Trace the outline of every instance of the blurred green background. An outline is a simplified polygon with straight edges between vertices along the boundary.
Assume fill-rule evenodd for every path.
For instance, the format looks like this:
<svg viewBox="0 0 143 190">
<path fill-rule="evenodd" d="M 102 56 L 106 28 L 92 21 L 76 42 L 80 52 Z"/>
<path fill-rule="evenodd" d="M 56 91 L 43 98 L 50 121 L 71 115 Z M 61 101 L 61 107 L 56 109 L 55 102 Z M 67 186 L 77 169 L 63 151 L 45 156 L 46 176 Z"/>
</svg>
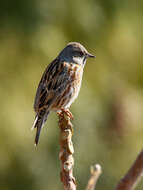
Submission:
<svg viewBox="0 0 143 190">
<path fill-rule="evenodd" d="M 24 0 L 6 0 L 0 2 L 0 98 L 1 102 L 0 111 L 0 190 L 48 190 L 57 190 L 62 189 L 59 175 L 60 171 L 60 165 L 58 157 L 59 151 L 59 138 L 58 119 L 55 113 L 51 113 L 45 127 L 42 132 L 39 145 L 36 150 L 33 145 L 35 132 L 30 130 L 33 123 L 35 114 L 33 110 L 33 103 L 38 83 L 45 68 L 58 54 L 67 43 L 71 41 L 77 41 L 82 43 L 89 51 L 97 56 L 96 60 L 88 60 L 85 69 L 82 87 L 78 99 L 72 106 L 71 110 L 74 115 L 74 135 L 73 139 L 75 150 L 74 158 L 75 162 L 74 174 L 77 180 L 78 189 L 84 189 L 87 183 L 90 174 L 89 169 L 91 164 L 100 163 L 103 169 L 103 173 L 98 182 L 97 186 L 97 190 L 109 190 L 114 189 L 119 180 L 126 172 L 142 148 L 143 142 L 143 30 L 143 1 L 124 0 L 60 0 Z M 141 182 L 136 189 L 143 190 L 143 182 Z"/>
</svg>

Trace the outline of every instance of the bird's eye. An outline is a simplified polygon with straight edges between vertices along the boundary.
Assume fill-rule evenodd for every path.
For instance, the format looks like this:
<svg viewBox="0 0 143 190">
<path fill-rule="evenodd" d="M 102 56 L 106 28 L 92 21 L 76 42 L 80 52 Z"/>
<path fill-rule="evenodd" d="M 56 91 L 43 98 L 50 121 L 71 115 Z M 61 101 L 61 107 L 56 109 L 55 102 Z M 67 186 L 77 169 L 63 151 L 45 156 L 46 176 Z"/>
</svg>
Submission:
<svg viewBox="0 0 143 190">
<path fill-rule="evenodd" d="M 79 53 L 81 57 L 85 54 L 83 52 L 79 52 Z"/>
</svg>

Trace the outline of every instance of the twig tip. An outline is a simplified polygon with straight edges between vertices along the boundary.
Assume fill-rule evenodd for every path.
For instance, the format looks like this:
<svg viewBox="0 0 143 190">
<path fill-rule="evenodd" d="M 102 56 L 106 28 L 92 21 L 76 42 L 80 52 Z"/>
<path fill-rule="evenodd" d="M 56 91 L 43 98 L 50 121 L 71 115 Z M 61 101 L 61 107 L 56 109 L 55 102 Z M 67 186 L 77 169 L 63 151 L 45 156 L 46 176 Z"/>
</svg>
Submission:
<svg viewBox="0 0 143 190">
<path fill-rule="evenodd" d="M 102 173 L 102 170 L 101 165 L 97 164 L 96 164 L 92 166 L 91 166 L 90 170 L 92 175 L 96 175 L 97 173 L 100 174 Z"/>
</svg>

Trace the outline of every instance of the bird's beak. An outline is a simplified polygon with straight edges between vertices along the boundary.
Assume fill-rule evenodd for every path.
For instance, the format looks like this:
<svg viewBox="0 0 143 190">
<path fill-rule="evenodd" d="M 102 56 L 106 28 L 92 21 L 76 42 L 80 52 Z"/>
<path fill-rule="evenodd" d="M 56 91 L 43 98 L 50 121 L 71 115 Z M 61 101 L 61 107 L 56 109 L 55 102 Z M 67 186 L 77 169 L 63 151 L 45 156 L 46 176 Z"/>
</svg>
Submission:
<svg viewBox="0 0 143 190">
<path fill-rule="evenodd" d="M 86 54 L 87 58 L 95 58 L 97 57 L 89 53 L 88 53 Z"/>
</svg>

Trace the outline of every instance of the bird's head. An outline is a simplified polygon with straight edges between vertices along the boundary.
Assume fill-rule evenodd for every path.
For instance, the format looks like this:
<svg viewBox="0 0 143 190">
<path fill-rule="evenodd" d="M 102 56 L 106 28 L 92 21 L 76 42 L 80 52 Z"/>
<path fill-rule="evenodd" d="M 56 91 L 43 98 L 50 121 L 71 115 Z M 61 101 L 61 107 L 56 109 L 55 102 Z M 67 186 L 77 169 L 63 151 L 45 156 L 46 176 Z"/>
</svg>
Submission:
<svg viewBox="0 0 143 190">
<path fill-rule="evenodd" d="M 77 42 L 71 42 L 69 43 L 68 43 L 66 47 L 62 50 L 58 57 L 59 57 L 60 60 L 65 61 L 72 62 L 76 64 L 83 65 L 85 65 L 87 58 L 93 58 L 97 57 L 91 54 L 86 50 L 84 46 Z"/>
</svg>

